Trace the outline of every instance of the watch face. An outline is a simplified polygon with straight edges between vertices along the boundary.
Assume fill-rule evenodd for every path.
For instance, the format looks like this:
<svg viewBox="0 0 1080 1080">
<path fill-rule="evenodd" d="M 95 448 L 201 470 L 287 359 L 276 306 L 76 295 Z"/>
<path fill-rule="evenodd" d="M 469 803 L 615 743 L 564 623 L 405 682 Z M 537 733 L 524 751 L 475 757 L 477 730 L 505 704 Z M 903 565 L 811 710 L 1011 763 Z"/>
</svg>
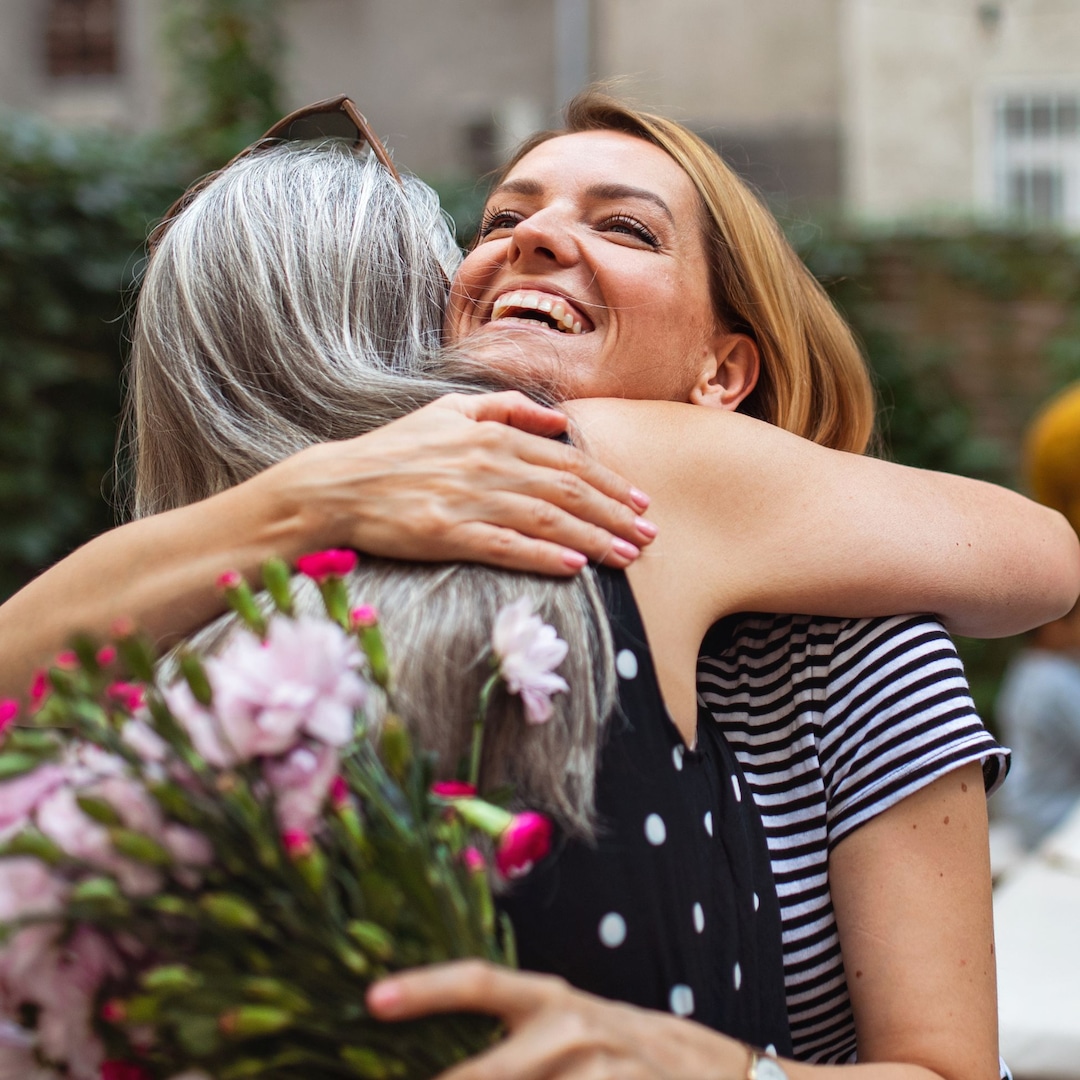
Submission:
<svg viewBox="0 0 1080 1080">
<path fill-rule="evenodd" d="M 763 1056 L 758 1058 L 754 1074 L 754 1080 L 788 1080 L 787 1074 L 779 1064 L 771 1057 Z"/>
</svg>

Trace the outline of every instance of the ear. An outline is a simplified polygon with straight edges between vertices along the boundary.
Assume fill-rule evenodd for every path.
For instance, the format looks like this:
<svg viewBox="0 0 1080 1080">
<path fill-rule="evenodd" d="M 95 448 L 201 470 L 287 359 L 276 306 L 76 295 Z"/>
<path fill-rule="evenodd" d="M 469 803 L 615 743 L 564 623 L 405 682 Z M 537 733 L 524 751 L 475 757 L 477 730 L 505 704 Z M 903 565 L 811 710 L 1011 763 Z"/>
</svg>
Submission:
<svg viewBox="0 0 1080 1080">
<path fill-rule="evenodd" d="M 748 335 L 736 333 L 721 333 L 716 336 L 707 352 L 701 369 L 689 395 L 689 403 L 733 411 L 754 389 L 760 373 L 760 354 L 757 344 Z"/>
</svg>

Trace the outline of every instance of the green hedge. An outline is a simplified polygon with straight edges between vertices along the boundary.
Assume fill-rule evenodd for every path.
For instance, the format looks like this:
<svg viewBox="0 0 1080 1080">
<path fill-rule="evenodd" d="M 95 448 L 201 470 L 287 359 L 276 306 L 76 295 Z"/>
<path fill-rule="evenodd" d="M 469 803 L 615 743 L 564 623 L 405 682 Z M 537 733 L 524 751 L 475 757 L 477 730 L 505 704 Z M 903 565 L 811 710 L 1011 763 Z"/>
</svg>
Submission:
<svg viewBox="0 0 1080 1080">
<path fill-rule="evenodd" d="M 81 137 L 56 132 L 22 115 L 0 117 L 0 598 L 6 596 L 43 567 L 113 522 L 107 490 L 120 394 L 124 305 L 141 266 L 143 241 L 150 223 L 186 184 L 181 163 L 154 141 L 100 135 Z"/>
</svg>

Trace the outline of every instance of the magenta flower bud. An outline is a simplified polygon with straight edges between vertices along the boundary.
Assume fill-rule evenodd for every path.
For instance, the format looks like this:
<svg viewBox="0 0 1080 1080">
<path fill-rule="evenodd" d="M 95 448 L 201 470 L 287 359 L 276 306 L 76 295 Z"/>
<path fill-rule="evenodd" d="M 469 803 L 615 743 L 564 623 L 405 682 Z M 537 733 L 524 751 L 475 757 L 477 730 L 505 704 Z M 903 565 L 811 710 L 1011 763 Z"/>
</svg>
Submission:
<svg viewBox="0 0 1080 1080">
<path fill-rule="evenodd" d="M 323 551 L 306 554 L 297 559 L 296 567 L 299 572 L 311 578 L 320 584 L 330 578 L 342 578 L 354 569 L 358 560 L 356 552 L 348 549 L 328 549 Z"/>
<path fill-rule="evenodd" d="M 55 661 L 56 665 L 66 670 L 70 670 L 76 668 L 79 662 L 76 653 L 70 649 L 57 654 Z"/>
<path fill-rule="evenodd" d="M 106 692 L 110 698 L 119 704 L 128 711 L 133 713 L 142 708 L 145 702 L 144 688 L 137 684 L 117 680 L 108 686 Z"/>
<path fill-rule="evenodd" d="M 312 839 L 308 832 L 299 828 L 292 828 L 284 831 L 282 835 L 282 841 L 286 851 L 290 858 L 295 860 L 303 858 L 312 854 L 314 847 Z"/>
<path fill-rule="evenodd" d="M 374 627 L 378 624 L 379 618 L 377 610 L 371 605 L 364 604 L 354 609 L 350 614 L 350 619 L 352 627 L 356 629 L 362 629 Z"/>
<path fill-rule="evenodd" d="M 123 1001 L 117 998 L 113 998 L 104 1002 L 101 1007 L 100 1012 L 101 1019 L 108 1024 L 121 1024 L 127 1019 L 127 1010 Z"/>
<path fill-rule="evenodd" d="M 508 878 L 520 877 L 528 873 L 535 863 L 547 855 L 550 849 L 552 828 L 550 820 L 542 814 L 528 811 L 513 816 L 510 824 L 499 837 L 495 861 L 498 872 Z"/>
<path fill-rule="evenodd" d="M 152 1074 L 140 1065 L 134 1063 L 115 1060 L 102 1062 L 100 1076 L 101 1080 L 152 1080 Z"/>
<path fill-rule="evenodd" d="M 335 809 L 340 810 L 347 808 L 351 802 L 351 796 L 346 780 L 339 774 L 333 778 L 330 788 L 330 796 L 331 802 Z"/>
<path fill-rule="evenodd" d="M 29 697 L 32 709 L 36 710 L 43 704 L 44 700 L 48 693 L 49 689 L 46 672 L 40 668 L 34 674 L 29 691 Z"/>
<path fill-rule="evenodd" d="M 226 590 L 239 587 L 243 581 L 243 576 L 237 570 L 227 570 L 219 575 L 216 581 L 216 586 L 222 590 Z"/>
<path fill-rule="evenodd" d="M 432 794 L 442 798 L 474 797 L 477 793 L 476 786 L 467 782 L 454 780 L 438 781 L 432 784 L 430 790 Z"/>
<path fill-rule="evenodd" d="M 475 847 L 470 846 L 463 851 L 461 858 L 468 871 L 475 873 L 480 873 L 486 870 L 486 859 L 480 850 Z"/>
<path fill-rule="evenodd" d="M 12 699 L 0 699 L 0 734 L 3 734 L 14 722 L 19 712 L 19 703 Z"/>
<path fill-rule="evenodd" d="M 96 658 L 99 665 L 103 667 L 109 666 L 116 660 L 117 654 L 116 648 L 110 645 L 101 648 L 98 652 Z"/>
</svg>

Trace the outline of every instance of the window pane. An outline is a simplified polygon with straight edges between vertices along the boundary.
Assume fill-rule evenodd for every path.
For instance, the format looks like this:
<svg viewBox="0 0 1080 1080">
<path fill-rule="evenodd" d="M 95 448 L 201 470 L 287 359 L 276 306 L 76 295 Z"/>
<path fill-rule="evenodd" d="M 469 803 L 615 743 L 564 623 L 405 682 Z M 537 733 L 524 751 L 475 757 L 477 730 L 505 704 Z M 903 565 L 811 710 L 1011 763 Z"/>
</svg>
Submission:
<svg viewBox="0 0 1080 1080">
<path fill-rule="evenodd" d="M 1021 137 L 1027 132 L 1028 112 L 1026 100 L 1011 100 L 1005 103 L 1004 114 L 1004 126 L 1007 135 L 1011 137 Z"/>
<path fill-rule="evenodd" d="M 1034 137 L 1048 137 L 1053 131 L 1052 115 L 1052 102 L 1048 99 L 1034 99 L 1031 103 L 1031 132 Z"/>
<path fill-rule="evenodd" d="M 116 22 L 116 0 L 50 0 L 45 28 L 46 66 L 49 74 L 58 77 L 69 76 L 109 75 L 117 73 Z"/>
<path fill-rule="evenodd" d="M 1058 101 L 1058 131 L 1061 135 L 1076 136 L 1078 129 L 1078 120 L 1080 120 L 1080 105 L 1076 98 L 1063 98 Z"/>
</svg>

